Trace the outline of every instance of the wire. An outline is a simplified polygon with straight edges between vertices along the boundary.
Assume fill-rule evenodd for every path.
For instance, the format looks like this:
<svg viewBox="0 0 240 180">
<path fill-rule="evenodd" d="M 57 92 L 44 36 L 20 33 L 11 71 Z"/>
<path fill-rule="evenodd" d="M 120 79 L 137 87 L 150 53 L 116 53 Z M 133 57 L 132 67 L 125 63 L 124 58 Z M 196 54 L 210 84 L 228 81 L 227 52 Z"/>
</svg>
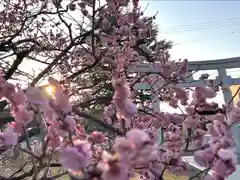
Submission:
<svg viewBox="0 0 240 180">
<path fill-rule="evenodd" d="M 240 18 L 230 18 L 232 19 L 228 19 L 216 21 L 211 21 L 203 23 L 199 23 L 184 25 L 161 28 L 160 30 L 160 33 L 176 33 L 189 31 L 204 30 L 204 29 L 219 28 L 240 25 Z"/>
<path fill-rule="evenodd" d="M 175 46 L 180 45 L 193 43 L 201 41 L 199 40 L 191 40 L 193 41 L 180 42 L 175 43 L 173 42 L 174 47 Z"/>
<path fill-rule="evenodd" d="M 183 29 L 165 31 L 161 31 L 161 30 L 158 32 L 166 34 L 180 33 L 190 31 L 196 31 L 201 30 L 212 29 L 221 28 L 233 26 L 240 26 L 240 21 L 237 23 L 229 24 L 213 26 L 205 26 L 192 28 L 186 29 L 183 28 Z"/>
<path fill-rule="evenodd" d="M 176 46 L 195 43 L 198 42 L 210 41 L 209 40 L 209 38 L 214 38 L 214 36 L 210 35 L 212 36 L 206 39 L 206 38 L 192 40 L 181 42 L 173 42 L 173 45 Z M 229 36 L 233 36 L 232 37 L 237 35 L 240 34 L 240 31 L 235 31 L 237 32 L 233 32 L 223 33 L 221 34 L 225 36 L 221 37 L 221 39 L 225 38 L 229 38 Z"/>
<path fill-rule="evenodd" d="M 240 20 L 240 18 L 229 18 L 231 19 L 227 19 L 215 21 L 211 21 L 199 23 L 189 24 L 181 25 L 177 26 L 173 26 L 162 28 L 164 30 L 169 30 L 179 28 L 185 27 L 198 26 L 213 24 L 218 24 L 223 22 L 227 23 L 225 22 L 234 22 L 236 20 Z"/>
</svg>

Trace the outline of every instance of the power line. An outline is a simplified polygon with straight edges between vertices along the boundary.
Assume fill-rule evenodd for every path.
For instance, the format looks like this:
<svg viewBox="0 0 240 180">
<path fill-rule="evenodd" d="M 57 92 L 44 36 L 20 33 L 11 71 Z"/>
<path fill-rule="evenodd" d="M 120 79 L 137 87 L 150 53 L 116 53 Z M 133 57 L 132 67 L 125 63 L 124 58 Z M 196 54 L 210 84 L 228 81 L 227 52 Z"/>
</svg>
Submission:
<svg viewBox="0 0 240 180">
<path fill-rule="evenodd" d="M 185 28 L 173 30 L 163 31 L 160 30 L 159 32 L 161 33 L 168 34 L 178 33 L 192 31 L 204 30 L 209 29 L 223 28 L 225 27 L 238 26 L 240 25 L 240 21 L 238 22 L 227 24 L 217 25 L 207 26 L 197 27 L 193 28 L 195 27 L 190 28 L 186 29 L 188 28 L 184 29 Z"/>
<path fill-rule="evenodd" d="M 211 21 L 199 23 L 188 24 L 176 26 L 171 26 L 163 28 L 161 29 L 165 30 L 169 30 L 179 28 L 185 27 L 198 26 L 213 24 L 217 24 L 227 22 L 233 22 L 237 20 L 237 21 L 240 20 L 240 18 L 228 18 L 230 19 L 226 19 L 215 21 Z"/>
<path fill-rule="evenodd" d="M 160 32 L 165 33 L 176 33 L 186 31 L 192 31 L 208 29 L 215 28 L 219 28 L 233 26 L 240 25 L 240 18 L 230 18 L 232 19 L 228 19 L 216 21 L 211 21 L 203 23 L 188 24 L 188 25 L 175 26 L 162 28 L 161 27 Z"/>
<path fill-rule="evenodd" d="M 206 38 L 197 39 L 193 40 L 186 41 L 180 42 L 182 41 L 178 42 L 173 42 L 173 45 L 176 46 L 188 44 L 200 42 L 208 41 L 212 38 L 214 38 L 214 36 L 210 36 L 212 37 L 206 39 Z M 232 35 L 236 36 L 234 35 L 240 33 L 238 32 L 233 33 L 235 34 L 231 33 L 225 33 L 221 34 L 224 36 L 220 39 L 227 38 L 229 38 L 229 36 L 234 36 Z"/>
</svg>

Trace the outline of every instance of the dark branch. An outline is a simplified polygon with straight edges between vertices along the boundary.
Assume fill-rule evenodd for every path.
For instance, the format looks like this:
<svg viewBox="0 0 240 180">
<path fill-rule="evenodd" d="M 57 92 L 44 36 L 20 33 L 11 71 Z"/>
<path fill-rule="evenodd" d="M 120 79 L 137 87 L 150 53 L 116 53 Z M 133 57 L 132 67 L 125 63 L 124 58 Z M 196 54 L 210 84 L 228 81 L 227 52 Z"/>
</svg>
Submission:
<svg viewBox="0 0 240 180">
<path fill-rule="evenodd" d="M 16 59 L 13 63 L 9 70 L 6 72 L 4 77 L 6 80 L 10 79 L 15 72 L 18 68 L 18 67 L 22 62 L 25 56 L 26 57 L 29 53 L 31 51 L 24 51 L 20 53 L 19 52 L 16 56 Z"/>
<path fill-rule="evenodd" d="M 118 135 L 124 135 L 124 133 L 118 129 L 106 123 L 105 122 L 98 119 L 86 113 L 82 112 L 78 109 L 75 107 L 73 107 L 73 112 L 77 115 L 83 118 L 84 118 L 88 119 L 96 123 L 109 130 Z"/>
</svg>

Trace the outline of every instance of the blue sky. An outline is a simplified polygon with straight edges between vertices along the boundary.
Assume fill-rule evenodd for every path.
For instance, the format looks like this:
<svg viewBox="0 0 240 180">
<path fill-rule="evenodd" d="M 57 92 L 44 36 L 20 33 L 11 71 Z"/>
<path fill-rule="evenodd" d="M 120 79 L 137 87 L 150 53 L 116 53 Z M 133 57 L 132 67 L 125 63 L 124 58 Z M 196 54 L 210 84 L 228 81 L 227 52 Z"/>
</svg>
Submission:
<svg viewBox="0 0 240 180">
<path fill-rule="evenodd" d="M 148 7 L 145 13 L 148 15 L 154 15 L 156 11 L 159 11 L 157 17 L 156 21 L 159 26 L 160 32 L 159 38 L 164 38 L 175 41 L 176 44 L 171 51 L 172 59 L 187 58 L 190 60 L 206 60 L 224 58 L 240 56 L 240 1 L 211 1 L 203 0 L 195 1 L 187 0 L 189 1 L 155 0 L 150 1 L 144 0 L 140 0 L 142 6 L 145 7 L 149 3 Z M 214 22 L 215 23 L 204 24 L 196 25 L 196 23 L 207 23 L 210 22 Z M 187 30 L 181 25 L 188 25 Z M 171 27 L 172 31 L 166 31 Z M 200 30 L 192 30 L 194 29 L 202 29 Z M 175 32 L 172 30 L 175 29 Z"/>
</svg>

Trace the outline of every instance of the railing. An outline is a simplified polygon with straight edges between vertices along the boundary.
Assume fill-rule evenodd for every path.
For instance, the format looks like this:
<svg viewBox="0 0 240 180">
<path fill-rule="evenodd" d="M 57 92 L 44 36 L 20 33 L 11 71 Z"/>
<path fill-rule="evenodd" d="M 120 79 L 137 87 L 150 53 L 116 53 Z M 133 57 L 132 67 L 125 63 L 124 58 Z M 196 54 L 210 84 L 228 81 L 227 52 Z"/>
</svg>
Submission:
<svg viewBox="0 0 240 180">
<path fill-rule="evenodd" d="M 233 85 L 240 85 L 240 78 L 233 78 L 230 76 L 228 76 L 226 70 L 229 69 L 236 68 L 240 68 L 240 57 L 236 57 L 232 58 L 215 60 L 201 61 L 189 62 L 189 72 L 205 70 L 216 70 L 218 71 L 218 75 L 215 79 L 211 80 L 193 80 L 193 78 L 191 75 L 184 83 L 178 84 L 177 85 L 177 86 L 184 87 L 193 87 L 202 86 L 208 84 L 212 84 L 213 86 L 221 84 L 221 85 L 225 87 L 223 94 L 225 103 L 229 103 L 231 101 L 232 97 L 232 93 L 230 87 Z M 130 69 L 129 71 L 133 72 L 142 73 L 157 73 L 159 72 L 159 68 L 157 68 L 157 64 L 144 63 L 142 64 L 138 64 Z M 240 125 L 236 125 L 232 127 L 232 129 L 233 135 L 235 139 L 236 143 L 236 151 L 238 155 L 238 159 L 240 160 Z M 137 89 L 142 89 L 149 90 L 151 89 L 148 83 L 137 83 L 134 88 Z M 154 111 L 159 112 L 160 110 L 160 103 L 155 96 L 154 98 L 153 96 L 153 107 Z M 155 87 L 162 87 L 163 83 L 161 81 L 154 84 Z M 236 173 L 240 173 L 240 169 L 229 179 L 233 180 L 238 180 L 234 177 L 236 177 Z M 192 163 L 189 162 L 191 165 Z"/>
</svg>

